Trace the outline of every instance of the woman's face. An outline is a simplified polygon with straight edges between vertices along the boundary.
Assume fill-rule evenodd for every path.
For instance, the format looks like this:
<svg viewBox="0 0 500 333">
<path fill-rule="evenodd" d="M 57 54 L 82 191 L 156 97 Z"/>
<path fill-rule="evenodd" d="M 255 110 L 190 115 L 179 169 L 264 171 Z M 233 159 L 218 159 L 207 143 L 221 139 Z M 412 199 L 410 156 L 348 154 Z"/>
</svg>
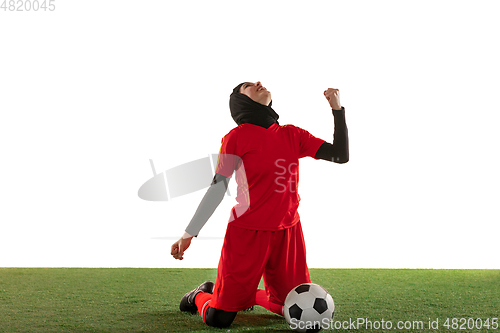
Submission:
<svg viewBox="0 0 500 333">
<path fill-rule="evenodd" d="M 254 101 L 264 105 L 268 106 L 271 101 L 271 93 L 264 87 L 262 85 L 260 81 L 256 82 L 257 83 L 245 82 L 240 88 L 240 93 L 245 94 Z"/>
</svg>

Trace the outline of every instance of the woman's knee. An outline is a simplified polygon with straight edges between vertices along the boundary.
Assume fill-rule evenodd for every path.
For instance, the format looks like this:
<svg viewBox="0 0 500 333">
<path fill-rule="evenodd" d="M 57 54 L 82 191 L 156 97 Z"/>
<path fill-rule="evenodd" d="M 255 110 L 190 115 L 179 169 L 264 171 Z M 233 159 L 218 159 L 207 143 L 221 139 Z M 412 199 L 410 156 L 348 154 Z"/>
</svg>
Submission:
<svg viewBox="0 0 500 333">
<path fill-rule="evenodd" d="M 225 328 L 230 326 L 236 316 L 237 312 L 230 312 L 222 310 L 209 307 L 206 312 L 205 317 L 205 322 L 207 325 L 219 328 Z"/>
</svg>

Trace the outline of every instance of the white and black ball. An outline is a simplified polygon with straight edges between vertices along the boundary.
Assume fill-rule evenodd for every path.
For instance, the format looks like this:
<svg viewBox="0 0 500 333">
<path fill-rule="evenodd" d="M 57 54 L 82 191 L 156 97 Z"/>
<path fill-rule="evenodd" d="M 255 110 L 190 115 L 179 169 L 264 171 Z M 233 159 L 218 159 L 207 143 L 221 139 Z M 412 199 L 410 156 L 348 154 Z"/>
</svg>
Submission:
<svg viewBox="0 0 500 333">
<path fill-rule="evenodd" d="M 286 320 L 292 329 L 298 332 L 318 332 L 324 328 L 328 328 L 334 315 L 335 308 L 333 299 L 326 289 L 314 283 L 304 283 L 293 288 L 288 294 L 285 300 L 283 311 Z"/>
</svg>

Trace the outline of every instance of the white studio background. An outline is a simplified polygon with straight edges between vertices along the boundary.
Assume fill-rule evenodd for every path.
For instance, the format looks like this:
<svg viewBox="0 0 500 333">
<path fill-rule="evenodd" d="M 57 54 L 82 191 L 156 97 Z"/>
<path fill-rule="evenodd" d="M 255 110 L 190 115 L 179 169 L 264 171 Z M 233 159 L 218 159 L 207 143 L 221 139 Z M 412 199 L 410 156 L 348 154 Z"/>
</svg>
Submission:
<svg viewBox="0 0 500 333">
<path fill-rule="evenodd" d="M 199 191 L 167 202 L 150 202 L 139 199 L 137 189 L 153 175 L 149 158 L 159 172 L 219 151 L 221 137 L 236 125 L 229 115 L 228 98 L 233 87 L 244 81 L 260 81 L 272 92 L 273 107 L 280 116 L 280 124 L 295 124 L 326 140 L 332 141 L 333 117 L 322 91 L 330 87 L 339 89 L 350 133 L 350 163 L 339 165 L 307 158 L 300 163 L 301 214 L 310 267 L 347 268 L 498 268 L 499 198 L 499 115 L 500 67 L 498 1 L 157 1 L 55 1 L 56 11 L 0 11 L 0 133 L 1 145 L 0 202 L 0 267 L 216 267 L 230 208 L 235 204 L 234 196 L 226 198 L 180 262 L 168 255 L 174 239 L 182 235 L 206 190 Z"/>
</svg>

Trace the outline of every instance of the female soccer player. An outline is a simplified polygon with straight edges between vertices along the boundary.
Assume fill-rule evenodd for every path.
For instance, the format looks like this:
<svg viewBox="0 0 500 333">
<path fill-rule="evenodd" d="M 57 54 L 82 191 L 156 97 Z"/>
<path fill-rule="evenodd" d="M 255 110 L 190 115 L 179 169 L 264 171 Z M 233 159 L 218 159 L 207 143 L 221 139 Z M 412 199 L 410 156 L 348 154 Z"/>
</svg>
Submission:
<svg viewBox="0 0 500 333">
<path fill-rule="evenodd" d="M 306 261 L 306 251 L 298 209 L 300 197 L 297 192 L 299 177 L 298 159 L 308 156 L 337 163 L 347 163 L 349 158 L 348 136 L 345 118 L 345 109 L 340 105 L 339 90 L 330 88 L 323 92 L 331 107 L 334 118 L 334 132 L 332 144 L 311 135 L 307 130 L 291 125 L 278 125 L 278 115 L 272 108 L 271 93 L 260 83 L 245 82 L 235 87 L 230 97 L 230 109 L 232 117 L 238 125 L 223 137 L 214 179 L 181 239 L 172 245 L 171 253 L 175 259 L 182 260 L 185 251 L 222 200 L 227 189 L 228 182 L 234 173 L 238 187 L 236 199 L 238 203 L 231 211 L 219 262 L 215 284 L 209 281 L 204 282 L 197 288 L 185 294 L 180 303 L 180 310 L 200 314 L 206 324 L 215 327 L 229 327 L 238 312 L 258 304 L 279 315 L 283 315 L 283 305 L 288 292 L 297 285 L 311 282 Z M 257 288 L 262 276 L 264 280 L 265 290 Z"/>
</svg>

